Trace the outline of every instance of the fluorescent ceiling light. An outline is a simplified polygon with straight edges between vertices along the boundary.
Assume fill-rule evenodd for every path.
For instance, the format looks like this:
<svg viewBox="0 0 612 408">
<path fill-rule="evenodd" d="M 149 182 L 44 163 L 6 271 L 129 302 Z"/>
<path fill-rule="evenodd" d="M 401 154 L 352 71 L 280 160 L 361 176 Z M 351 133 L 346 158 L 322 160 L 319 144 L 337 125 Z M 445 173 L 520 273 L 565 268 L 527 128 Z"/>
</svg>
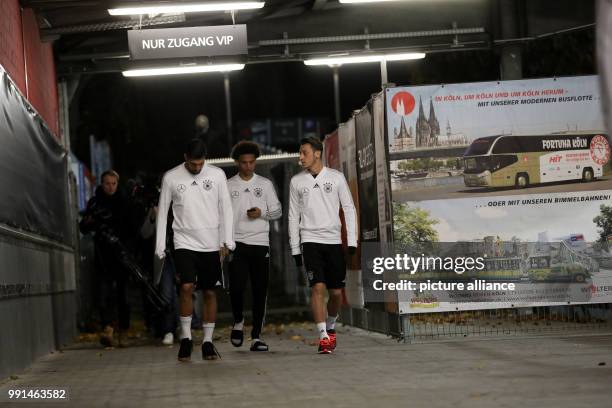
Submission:
<svg viewBox="0 0 612 408">
<path fill-rule="evenodd" d="M 123 76 L 128 77 L 155 76 L 166 75 L 189 74 L 198 73 L 221 72 L 226 72 L 238 70 L 242 70 L 245 65 L 243 64 L 227 64 L 223 65 L 200 65 L 188 66 L 170 67 L 162 68 L 140 69 L 127 70 L 122 72 Z"/>
<path fill-rule="evenodd" d="M 410 52 L 412 53 L 390 54 L 366 55 L 342 56 L 310 59 L 304 61 L 305 65 L 338 65 L 356 63 L 363 63 L 387 61 L 394 61 L 420 59 L 425 58 L 425 53 Z"/>
<path fill-rule="evenodd" d="M 382 2 L 401 1 L 403 0 L 339 0 L 341 4 L 342 3 L 367 3 Z"/>
<path fill-rule="evenodd" d="M 114 16 L 125 15 L 132 15 L 149 14 L 154 15 L 159 14 L 176 13 L 202 12 L 259 9 L 263 7 L 266 2 L 225 2 L 223 3 L 199 3 L 166 5 L 131 7 L 123 7 L 112 9 L 108 9 L 109 14 Z"/>
</svg>

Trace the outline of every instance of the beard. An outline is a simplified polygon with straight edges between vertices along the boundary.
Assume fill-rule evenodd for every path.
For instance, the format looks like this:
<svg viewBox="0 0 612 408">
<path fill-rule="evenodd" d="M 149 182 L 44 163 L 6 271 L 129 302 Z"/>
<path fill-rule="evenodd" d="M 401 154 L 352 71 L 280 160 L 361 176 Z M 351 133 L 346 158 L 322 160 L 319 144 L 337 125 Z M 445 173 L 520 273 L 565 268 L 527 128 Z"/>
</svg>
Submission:
<svg viewBox="0 0 612 408">
<path fill-rule="evenodd" d="M 201 173 L 202 168 L 196 171 L 197 170 L 192 170 L 189 165 L 188 165 L 186 161 L 184 164 L 185 169 L 191 174 L 193 175 L 197 175 Z"/>
</svg>

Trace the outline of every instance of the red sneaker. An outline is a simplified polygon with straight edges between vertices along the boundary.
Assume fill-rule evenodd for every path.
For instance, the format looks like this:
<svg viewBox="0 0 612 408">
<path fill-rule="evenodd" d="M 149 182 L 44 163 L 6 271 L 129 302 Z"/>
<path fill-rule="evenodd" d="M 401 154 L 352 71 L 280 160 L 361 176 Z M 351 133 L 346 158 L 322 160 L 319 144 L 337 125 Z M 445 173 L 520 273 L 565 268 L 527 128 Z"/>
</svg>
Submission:
<svg viewBox="0 0 612 408">
<path fill-rule="evenodd" d="M 333 350 L 331 344 L 330 339 L 328 338 L 324 338 L 320 340 L 319 344 L 318 353 L 321 354 L 331 354 Z"/>
<path fill-rule="evenodd" d="M 336 346 L 336 331 L 332 329 L 331 330 L 327 330 L 327 334 L 328 333 L 331 346 L 331 350 L 335 350 Z"/>
</svg>

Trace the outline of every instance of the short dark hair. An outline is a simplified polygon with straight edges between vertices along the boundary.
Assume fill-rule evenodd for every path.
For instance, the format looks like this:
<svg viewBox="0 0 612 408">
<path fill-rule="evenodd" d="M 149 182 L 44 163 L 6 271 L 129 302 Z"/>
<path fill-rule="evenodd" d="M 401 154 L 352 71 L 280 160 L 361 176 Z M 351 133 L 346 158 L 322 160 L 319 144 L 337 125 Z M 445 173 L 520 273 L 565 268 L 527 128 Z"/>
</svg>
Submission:
<svg viewBox="0 0 612 408">
<path fill-rule="evenodd" d="M 313 150 L 315 151 L 319 151 L 323 152 L 323 145 L 319 138 L 312 136 L 308 136 L 310 137 L 305 137 L 300 140 L 300 146 L 304 145 L 305 144 L 310 144 Z"/>
<path fill-rule="evenodd" d="M 254 142 L 250 141 L 242 140 L 235 145 L 232 149 L 231 156 L 234 160 L 239 160 L 240 156 L 246 154 L 253 154 L 257 159 L 260 155 L 260 149 L 258 144 Z"/>
<path fill-rule="evenodd" d="M 120 179 L 120 178 L 119 174 L 115 171 L 111 169 L 104 171 L 101 175 L 100 180 L 103 181 L 105 177 L 110 176 L 114 177 L 118 182 Z"/>
<path fill-rule="evenodd" d="M 206 157 L 207 150 L 206 144 L 202 139 L 198 138 L 194 138 L 189 141 L 186 145 L 184 154 L 189 158 L 192 159 L 201 159 Z"/>
</svg>

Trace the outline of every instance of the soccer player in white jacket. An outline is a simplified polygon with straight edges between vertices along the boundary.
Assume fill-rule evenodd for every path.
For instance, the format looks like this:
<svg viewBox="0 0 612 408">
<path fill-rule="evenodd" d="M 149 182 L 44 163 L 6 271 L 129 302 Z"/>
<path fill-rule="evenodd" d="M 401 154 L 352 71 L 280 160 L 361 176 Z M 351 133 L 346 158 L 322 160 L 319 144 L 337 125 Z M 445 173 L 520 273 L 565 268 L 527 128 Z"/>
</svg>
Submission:
<svg viewBox="0 0 612 408">
<path fill-rule="evenodd" d="M 234 319 L 234 324 L 231 334 L 231 343 L 238 348 L 242 345 L 244 320 L 243 311 L 244 290 L 249 279 L 251 284 L 253 321 L 251 335 L 251 351 L 268 351 L 268 346 L 261 338 L 261 332 L 265 315 L 269 274 L 270 253 L 269 240 L 269 221 L 281 218 L 282 209 L 271 180 L 254 173 L 257 159 L 260 154 L 258 144 L 248 141 L 242 141 L 233 147 L 231 156 L 235 161 L 240 173 L 229 179 L 228 184 L 233 208 L 234 222 L 234 235 L 236 246 L 230 265 L 230 294 Z"/>
<path fill-rule="evenodd" d="M 291 250 L 298 268 L 304 263 L 311 290 L 311 308 L 320 338 L 318 353 L 330 354 L 336 347 L 335 323 L 342 301 L 342 289 L 345 285 L 346 266 L 341 237 L 341 220 L 339 214 L 339 207 L 343 209 L 347 233 L 348 252 L 353 255 L 357 246 L 357 229 L 356 212 L 350 191 L 344 175 L 336 170 L 325 167 L 322 161 L 323 146 L 319 138 L 307 137 L 300 141 L 300 164 L 304 170 L 292 178 L 290 184 L 290 198 L 288 219 Z M 329 302 L 325 304 L 325 290 L 329 291 Z"/>
<path fill-rule="evenodd" d="M 191 319 L 193 308 L 192 295 L 194 287 L 202 290 L 204 297 L 202 358 L 208 360 L 217 359 L 218 353 L 212 342 L 212 337 L 216 321 L 217 303 L 215 289 L 222 286 L 223 279 L 221 264 L 223 259 L 235 246 L 233 238 L 232 208 L 225 173 L 219 168 L 205 163 L 206 145 L 201 139 L 193 139 L 187 144 L 184 156 L 185 162 L 165 173 L 162 180 L 156 229 L 156 255 L 163 259 L 166 255 L 166 231 L 168 208 L 172 205 L 174 220 L 172 224 L 175 251 L 174 258 L 176 269 L 180 279 L 180 346 L 178 357 L 179 361 L 190 361 L 193 344 L 191 333 Z"/>
</svg>

